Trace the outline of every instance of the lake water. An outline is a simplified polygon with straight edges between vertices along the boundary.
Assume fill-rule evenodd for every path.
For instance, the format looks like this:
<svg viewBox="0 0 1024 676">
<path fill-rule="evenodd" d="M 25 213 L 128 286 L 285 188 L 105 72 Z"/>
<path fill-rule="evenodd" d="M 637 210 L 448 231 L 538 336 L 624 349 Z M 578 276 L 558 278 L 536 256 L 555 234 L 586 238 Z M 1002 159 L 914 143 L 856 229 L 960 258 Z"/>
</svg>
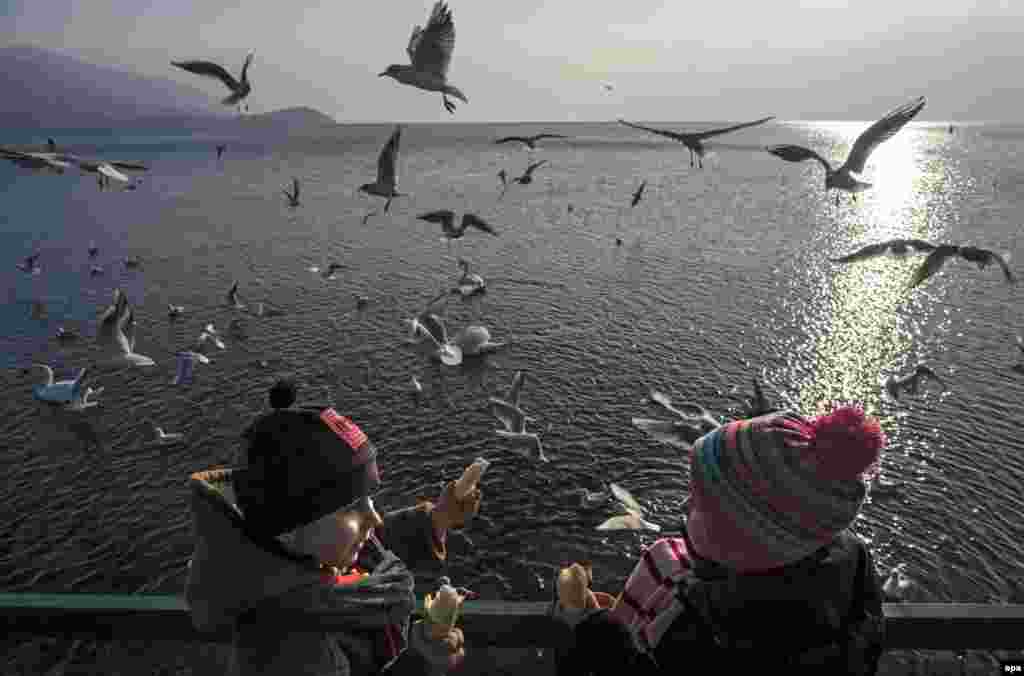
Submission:
<svg viewBox="0 0 1024 676">
<path fill-rule="evenodd" d="M 453 535 L 449 575 L 491 598 L 548 599 L 552 567 L 582 557 L 595 562 L 595 588 L 617 593 L 651 533 L 603 533 L 593 528 L 616 511 L 609 505 L 581 506 L 576 491 L 614 481 L 634 492 L 654 522 L 675 531 L 688 493 L 687 460 L 631 426 L 631 417 L 665 417 L 647 398 L 651 387 L 729 416 L 750 393 L 752 377 L 765 369 L 768 395 L 813 414 L 825 400 L 858 400 L 880 418 L 891 442 L 882 459 L 882 475 L 897 486 L 873 493 L 854 528 L 871 542 L 881 569 L 903 563 L 930 601 L 998 602 L 1011 593 L 1024 565 L 1024 459 L 1020 434 L 1024 387 L 1015 337 L 1021 325 L 1019 298 L 995 265 L 983 270 L 958 259 L 912 292 L 903 290 L 920 255 L 835 266 L 825 259 L 893 236 L 972 244 L 1011 254 L 1011 267 L 1024 256 L 1024 126 L 912 124 L 874 152 L 865 174 L 876 187 L 837 208 L 826 194 L 820 165 L 786 163 L 757 149 L 772 143 L 802 143 L 840 161 L 866 123 L 785 122 L 726 135 L 699 171 L 679 144 L 612 123 L 533 125 L 409 125 L 403 133 L 399 172 L 403 191 L 388 213 L 362 218 L 384 202 L 356 191 L 375 176 L 377 154 L 392 129 L 387 124 L 344 127 L 323 138 L 231 139 L 220 162 L 213 151 L 220 138 L 167 132 L 123 138 L 82 132 L 13 134 L 0 143 L 39 143 L 49 136 L 80 153 L 147 162 L 152 168 L 135 191 L 100 191 L 92 177 L 38 175 L 0 164 L 0 244 L 8 262 L 0 268 L 3 376 L 0 533 L 0 585 L 6 591 L 181 591 L 192 546 L 186 477 L 192 472 L 235 461 L 240 431 L 266 406 L 266 389 L 283 373 L 299 379 L 299 401 L 329 401 L 360 424 L 380 448 L 385 488 L 377 506 L 395 509 L 436 491 L 478 455 L 495 461 L 484 481 L 484 506 L 465 535 Z M 90 384 L 104 387 L 100 405 L 84 414 L 52 413 L 30 396 L 42 372 L 21 370 L 34 362 L 50 363 L 62 378 L 95 358 L 95 318 L 119 285 L 136 310 L 137 351 L 155 358 L 157 367 L 93 373 Z M 464 256 L 487 281 L 487 294 L 470 302 L 452 297 L 444 314 L 450 330 L 481 322 L 506 349 L 455 368 L 441 367 L 405 344 L 408 318 L 459 275 L 455 257 Z M 542 434 L 550 465 L 536 465 L 498 439 L 486 396 L 503 393 L 517 368 L 529 372 L 520 402 Z M 209 321 L 223 332 L 234 317 L 244 317 L 248 337 L 233 340 L 186 386 L 173 386 L 174 353 L 190 344 Z M 518 175 L 530 159 L 526 150 L 492 144 L 498 136 L 544 130 L 573 137 L 548 142 L 532 155 L 547 160 L 531 186 L 513 186 L 499 203 L 498 169 Z M 474 211 L 494 224 L 501 236 L 472 232 L 449 248 L 437 227 L 414 216 L 441 208 Z M 929 364 L 948 384 L 891 403 L 881 393 L 884 378 L 910 372 L 919 363 Z M 225 293 L 235 279 L 245 300 L 281 308 L 283 316 L 262 318 L 223 307 Z M 182 446 L 153 447 L 150 421 L 188 437 Z M 302 206 L 291 210 L 280 192 L 295 175 L 302 180 Z M 29 277 L 13 266 L 36 249 L 43 274 Z M 306 268 L 336 260 L 346 268 L 326 282 Z M 83 338 L 62 346 L 53 337 L 58 326 L 79 329 Z M 641 180 L 649 181 L 642 202 L 631 210 L 629 199 Z M 127 270 L 117 262 L 129 254 L 143 258 L 141 270 Z M 183 318 L 167 321 L 167 303 L 186 306 Z M 419 404 L 408 391 L 412 375 L 424 383 Z M 95 262 L 85 252 L 90 240 L 101 250 Z"/>
</svg>

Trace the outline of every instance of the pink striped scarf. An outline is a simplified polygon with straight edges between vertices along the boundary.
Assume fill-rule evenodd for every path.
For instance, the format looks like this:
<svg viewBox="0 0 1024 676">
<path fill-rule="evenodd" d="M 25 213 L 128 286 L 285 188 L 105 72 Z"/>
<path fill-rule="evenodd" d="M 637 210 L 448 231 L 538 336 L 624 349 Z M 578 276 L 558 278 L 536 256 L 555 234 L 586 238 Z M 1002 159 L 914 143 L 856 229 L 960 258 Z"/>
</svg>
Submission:
<svg viewBox="0 0 1024 676">
<path fill-rule="evenodd" d="M 623 591 L 611 612 L 612 616 L 629 628 L 639 649 L 649 654 L 656 648 L 662 637 L 675 619 L 686 609 L 675 597 L 676 585 L 690 569 L 690 560 L 684 540 L 680 538 L 661 538 L 644 551 L 638 563 L 627 580 Z"/>
</svg>

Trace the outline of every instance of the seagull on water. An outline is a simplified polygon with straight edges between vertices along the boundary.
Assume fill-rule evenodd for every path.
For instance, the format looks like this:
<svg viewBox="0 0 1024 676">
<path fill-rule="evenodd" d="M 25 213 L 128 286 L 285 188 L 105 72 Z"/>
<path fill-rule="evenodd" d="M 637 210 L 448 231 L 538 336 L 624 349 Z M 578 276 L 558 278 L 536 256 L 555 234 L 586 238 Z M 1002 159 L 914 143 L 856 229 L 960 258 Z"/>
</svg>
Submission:
<svg viewBox="0 0 1024 676">
<path fill-rule="evenodd" d="M 703 141 L 709 138 L 742 129 L 760 125 L 775 118 L 770 116 L 755 121 L 698 132 L 682 133 L 648 127 L 618 119 L 620 123 L 629 127 L 646 131 L 676 140 L 684 145 L 690 152 L 690 166 L 694 167 L 694 157 L 696 156 L 698 167 L 702 168 L 702 161 L 706 151 Z"/>
<path fill-rule="evenodd" d="M 27 256 L 26 256 L 23 262 L 17 264 L 18 269 L 29 274 L 37 275 L 41 274 L 41 267 L 36 263 L 42 252 L 36 252 Z"/>
<path fill-rule="evenodd" d="M 563 139 L 569 137 L 559 134 L 545 133 L 541 133 L 530 136 L 510 136 L 501 138 L 496 140 L 494 144 L 501 144 L 511 142 L 518 142 L 532 150 L 535 150 L 537 141 L 547 138 L 558 138 Z"/>
<path fill-rule="evenodd" d="M 238 282 L 235 281 L 227 294 L 227 305 L 236 309 L 243 309 L 247 306 L 240 302 L 240 297 L 238 293 Z"/>
<path fill-rule="evenodd" d="M 470 266 L 467 260 L 459 258 L 458 263 L 463 272 L 455 289 L 459 293 L 464 297 L 468 297 L 477 293 L 485 291 L 485 282 L 481 275 L 469 272 Z"/>
<path fill-rule="evenodd" d="M 945 244 L 936 247 L 927 257 L 915 273 L 909 284 L 910 289 L 915 287 L 942 268 L 943 264 L 951 257 L 958 256 L 967 261 L 975 263 L 979 269 L 983 269 L 993 262 L 997 263 L 1002 270 L 1005 280 L 1008 284 L 1016 284 L 1016 277 L 1010 269 L 1008 263 L 1009 254 L 1001 255 L 993 251 L 972 246 L 964 246 Z"/>
<path fill-rule="evenodd" d="M 460 330 L 452 339 L 451 343 L 461 349 L 462 355 L 473 356 L 480 355 L 504 347 L 507 343 L 492 342 L 490 333 L 486 327 L 478 325 L 469 325 Z"/>
<path fill-rule="evenodd" d="M 197 60 L 189 61 L 171 62 L 171 64 L 186 71 L 202 76 L 216 79 L 223 83 L 231 93 L 220 102 L 225 105 L 237 105 L 251 93 L 251 87 L 247 73 L 255 54 L 250 51 L 244 62 L 238 81 L 220 65 L 209 61 Z M 218 158 L 222 151 L 218 148 Z"/>
<path fill-rule="evenodd" d="M 379 155 L 377 178 L 374 183 L 367 183 L 360 186 L 359 191 L 372 195 L 387 198 L 384 208 L 386 214 L 393 198 L 406 195 L 398 192 L 396 168 L 402 125 L 396 125 L 395 129 Z"/>
<path fill-rule="evenodd" d="M 299 198 L 300 192 L 299 180 L 293 177 L 293 187 L 291 193 L 286 189 L 282 189 L 282 193 L 288 198 L 288 203 L 290 207 L 296 207 L 300 206 Z"/>
<path fill-rule="evenodd" d="M 184 435 L 181 433 L 165 433 L 162 428 L 151 422 L 151 426 L 154 432 L 155 437 L 154 441 L 161 445 L 168 445 L 180 442 L 184 440 Z"/>
<path fill-rule="evenodd" d="M 454 113 L 455 105 L 448 99 L 449 95 L 468 104 L 468 99 L 460 90 L 448 82 L 448 73 L 455 42 L 455 29 L 450 10 L 445 2 L 439 1 L 434 5 L 425 28 L 415 25 L 407 47 L 407 54 L 410 60 L 410 65 L 394 64 L 378 75 L 391 77 L 401 83 L 413 86 L 428 91 L 441 92 L 444 106 L 449 113 Z"/>
<path fill-rule="evenodd" d="M 926 102 L 925 96 L 921 96 L 893 110 L 872 125 L 857 138 L 844 164 L 836 169 L 823 157 L 813 150 L 797 145 L 778 145 L 767 147 L 768 152 L 786 161 L 797 162 L 812 159 L 820 163 L 825 169 L 825 190 L 837 189 L 836 206 L 839 202 L 839 194 L 843 191 L 855 194 L 870 188 L 872 184 L 857 180 L 852 174 L 862 174 L 868 158 L 879 145 L 893 136 L 918 114 Z"/>
<path fill-rule="evenodd" d="M 181 316 L 184 310 L 184 306 L 176 306 L 168 303 L 168 317 L 171 319 L 175 319 Z"/>
<path fill-rule="evenodd" d="M 645 179 L 640 185 L 635 192 L 632 197 L 631 204 L 631 208 L 636 206 L 640 201 L 647 183 Z"/>
<path fill-rule="evenodd" d="M 331 280 L 335 279 L 335 273 L 345 267 L 341 264 L 336 262 L 332 262 L 327 267 L 322 269 L 320 266 L 312 266 L 308 268 L 310 272 L 319 273 L 324 280 Z"/>
<path fill-rule="evenodd" d="M 497 435 L 520 443 L 527 442 L 536 453 L 537 460 L 545 463 L 550 461 L 545 455 L 539 435 L 535 433 L 527 433 L 525 429 L 526 420 L 536 420 L 526 415 L 519 406 L 520 392 L 524 379 L 523 371 L 517 371 L 514 376 L 513 381 L 504 399 L 491 396 L 489 400 L 493 413 L 505 426 L 505 430 L 494 430 Z"/>
<path fill-rule="evenodd" d="M 595 528 L 599 530 L 651 530 L 657 532 L 661 532 L 661 527 L 643 519 L 645 511 L 636 499 L 625 489 L 614 483 L 610 483 L 609 488 L 616 500 L 625 511 L 625 514 L 610 518 Z"/>
<path fill-rule="evenodd" d="M 918 365 L 913 373 L 899 378 L 892 376 L 886 380 L 884 386 L 890 397 L 896 400 L 903 393 L 917 395 L 923 380 L 936 381 L 944 390 L 946 386 L 944 382 L 933 370 L 926 366 L 922 365 Z"/>
<path fill-rule="evenodd" d="M 451 240 L 462 238 L 469 226 L 497 237 L 498 234 L 493 227 L 481 218 L 471 213 L 464 213 L 459 227 L 455 227 L 455 212 L 450 210 L 440 210 L 418 215 L 417 219 L 441 225 L 446 240 L 450 248 Z"/>
</svg>

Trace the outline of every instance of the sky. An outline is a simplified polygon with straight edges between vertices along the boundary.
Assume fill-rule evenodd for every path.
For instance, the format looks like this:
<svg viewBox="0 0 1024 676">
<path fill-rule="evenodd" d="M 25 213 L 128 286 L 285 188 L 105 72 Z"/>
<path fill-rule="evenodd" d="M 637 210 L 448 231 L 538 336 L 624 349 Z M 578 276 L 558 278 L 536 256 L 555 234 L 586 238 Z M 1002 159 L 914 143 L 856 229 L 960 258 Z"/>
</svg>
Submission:
<svg viewBox="0 0 1024 676">
<path fill-rule="evenodd" d="M 922 93 L 929 101 L 918 120 L 1020 121 L 1024 115 L 1024 87 L 1020 86 L 1024 52 L 1024 3 L 1019 0 L 720 0 L 696 3 L 673 0 L 450 0 L 457 40 L 448 79 L 470 99 L 449 116 L 439 94 L 424 92 L 378 76 L 390 63 L 407 63 L 405 48 L 414 25 L 426 23 L 431 0 L 292 0 L 288 3 L 227 0 L 0 0 L 0 45 L 27 44 L 56 49 L 85 60 L 195 84 L 218 99 L 224 96 L 220 85 L 171 68 L 170 60 L 210 59 L 237 73 L 248 50 L 255 50 L 249 110 L 259 112 L 300 105 L 316 108 L 342 122 L 530 121 L 641 120 L 743 121 L 773 115 L 782 120 L 871 120 Z"/>
</svg>

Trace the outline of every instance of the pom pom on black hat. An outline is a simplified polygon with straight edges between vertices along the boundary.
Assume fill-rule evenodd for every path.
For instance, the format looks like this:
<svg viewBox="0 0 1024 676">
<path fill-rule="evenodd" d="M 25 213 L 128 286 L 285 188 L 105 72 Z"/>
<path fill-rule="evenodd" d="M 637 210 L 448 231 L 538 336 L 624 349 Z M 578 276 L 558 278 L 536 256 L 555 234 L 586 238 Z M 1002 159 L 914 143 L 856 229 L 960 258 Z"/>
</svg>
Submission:
<svg viewBox="0 0 1024 676">
<path fill-rule="evenodd" d="M 269 403 L 273 409 L 285 409 L 295 403 L 296 399 L 296 386 L 293 380 L 288 378 L 284 378 L 277 381 L 271 388 L 269 392 Z"/>
</svg>

